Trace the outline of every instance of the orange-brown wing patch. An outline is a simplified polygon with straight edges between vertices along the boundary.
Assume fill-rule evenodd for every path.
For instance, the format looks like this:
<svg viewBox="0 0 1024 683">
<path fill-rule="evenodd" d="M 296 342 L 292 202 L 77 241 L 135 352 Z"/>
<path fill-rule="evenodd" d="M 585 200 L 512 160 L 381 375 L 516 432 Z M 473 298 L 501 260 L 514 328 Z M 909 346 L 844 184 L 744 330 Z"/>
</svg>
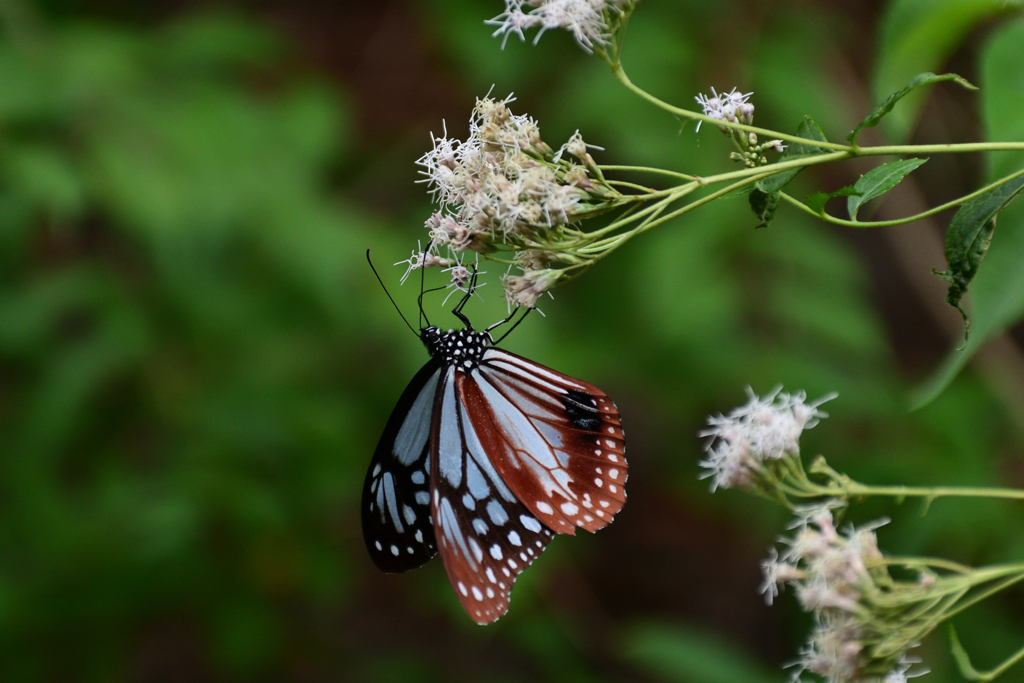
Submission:
<svg viewBox="0 0 1024 683">
<path fill-rule="evenodd" d="M 625 485 L 628 469 L 624 454 L 624 436 L 618 411 L 613 402 L 600 389 L 498 349 L 490 349 L 485 355 L 483 365 L 457 384 L 457 389 L 469 409 L 469 415 L 497 472 L 520 501 L 542 522 L 556 532 L 573 535 L 577 526 L 593 532 L 609 524 L 625 502 Z"/>
<path fill-rule="evenodd" d="M 514 495 L 491 464 L 485 440 L 481 439 L 469 415 L 473 408 L 464 404 L 454 387 L 466 378 L 462 370 L 450 369 L 441 393 L 432 435 L 432 514 L 437 545 L 452 587 L 466 612 L 479 624 L 491 623 L 507 612 L 512 587 L 517 576 L 543 552 L 553 535 Z"/>
</svg>

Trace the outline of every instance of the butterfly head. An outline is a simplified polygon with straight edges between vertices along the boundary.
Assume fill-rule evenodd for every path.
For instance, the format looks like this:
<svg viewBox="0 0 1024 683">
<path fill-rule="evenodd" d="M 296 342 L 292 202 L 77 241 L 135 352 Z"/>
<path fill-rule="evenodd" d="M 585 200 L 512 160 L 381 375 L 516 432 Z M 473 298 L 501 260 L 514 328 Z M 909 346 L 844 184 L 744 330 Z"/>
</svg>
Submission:
<svg viewBox="0 0 1024 683">
<path fill-rule="evenodd" d="M 437 355 L 436 351 L 443 333 L 438 327 L 433 326 L 429 326 L 421 329 L 420 334 L 421 339 L 431 356 Z"/>
<path fill-rule="evenodd" d="M 464 366 L 467 370 L 480 362 L 486 349 L 492 345 L 491 336 L 486 332 L 478 332 L 468 328 L 457 330 L 442 331 L 436 327 L 431 326 L 424 328 L 421 332 L 421 338 L 431 356 L 439 359 L 446 365 Z"/>
</svg>

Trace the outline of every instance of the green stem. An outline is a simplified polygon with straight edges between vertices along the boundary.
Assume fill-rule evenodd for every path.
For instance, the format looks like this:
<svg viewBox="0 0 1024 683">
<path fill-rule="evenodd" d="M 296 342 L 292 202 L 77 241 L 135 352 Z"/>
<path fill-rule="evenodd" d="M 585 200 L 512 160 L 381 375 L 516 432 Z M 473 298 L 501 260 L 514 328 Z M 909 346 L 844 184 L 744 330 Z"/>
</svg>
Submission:
<svg viewBox="0 0 1024 683">
<path fill-rule="evenodd" d="M 924 145 L 899 145 L 864 147 L 845 145 L 800 137 L 749 125 L 720 120 L 692 111 L 671 105 L 633 84 L 619 62 L 609 63 L 615 77 L 628 89 L 662 109 L 676 115 L 693 120 L 703 121 L 716 126 L 742 131 L 751 132 L 771 138 L 780 139 L 792 143 L 845 152 L 851 157 L 866 156 L 993 151 L 1009 151 L 1024 150 L 1024 142 L 998 142 Z"/>
<path fill-rule="evenodd" d="M 1017 151 L 1024 150 L 1024 142 L 986 142 L 978 143 L 939 144 L 925 145 L 907 145 L 856 147 L 853 156 L 905 155 L 912 154 L 952 153 L 975 152 L 1008 151 Z M 821 143 L 816 144 L 820 147 L 825 146 Z"/>
<path fill-rule="evenodd" d="M 853 497 L 886 496 L 898 498 L 919 497 L 934 499 L 946 497 L 994 498 L 1003 499 L 1024 500 L 1024 490 L 1001 488 L 969 487 L 919 487 L 897 486 L 870 486 L 851 481 L 835 488 L 829 487 L 821 487 L 832 495 L 839 493 L 844 493 Z"/>
<path fill-rule="evenodd" d="M 910 568 L 918 568 L 923 567 L 944 569 L 962 574 L 966 574 L 974 571 L 973 567 L 941 558 L 919 557 L 884 557 L 876 561 L 880 564 L 887 566 L 900 566 Z"/>
<path fill-rule="evenodd" d="M 658 191 L 651 188 L 626 181 L 614 180 L 606 180 L 605 182 L 611 185 L 624 187 L 641 191 L 649 194 L 653 194 Z"/>
<path fill-rule="evenodd" d="M 910 217 L 885 221 L 874 221 L 866 222 L 845 220 L 834 217 L 824 212 L 818 213 L 799 200 L 785 193 L 781 193 L 781 197 L 788 202 L 810 214 L 832 224 L 861 228 L 886 227 L 910 223 L 930 216 L 964 203 L 1014 179 L 1024 175 L 1024 169 L 1021 170 L 983 187 L 976 191 L 964 196 Z"/>
<path fill-rule="evenodd" d="M 698 180 L 697 176 L 669 170 L 651 167 L 622 165 L 607 165 L 601 164 L 600 168 L 605 171 L 637 172 L 658 174 L 670 176 L 685 180 Z"/>
<path fill-rule="evenodd" d="M 603 258 L 630 239 L 646 231 L 673 219 L 702 205 L 714 200 L 739 188 L 757 181 L 772 174 L 762 174 L 739 181 L 684 206 L 655 220 L 650 221 L 639 227 L 626 233 L 610 238 L 605 241 L 596 243 L 580 251 L 584 253 L 596 253 L 595 260 Z"/>
<path fill-rule="evenodd" d="M 1001 591 L 1019 582 L 1024 579 L 1024 573 L 1018 575 L 1009 577 L 991 587 L 980 592 L 961 604 L 954 609 L 950 610 L 944 614 L 943 620 L 946 620 Z"/>
<path fill-rule="evenodd" d="M 997 667 L 986 672 L 982 672 L 982 681 L 991 681 L 999 676 L 1015 664 L 1024 659 L 1024 647 L 1023 647 Z"/>
<path fill-rule="evenodd" d="M 802 169 L 810 166 L 822 164 L 842 159 L 851 158 L 849 153 L 840 151 L 820 154 L 787 161 L 783 161 L 763 166 L 698 178 L 697 182 L 707 185 L 719 182 L 758 175 L 770 176 L 786 170 L 797 168 Z"/>
<path fill-rule="evenodd" d="M 600 244 L 596 239 L 615 231 L 639 219 L 647 216 L 661 209 L 697 189 L 700 185 L 694 181 L 686 185 L 680 186 L 665 194 L 656 203 L 629 215 L 621 217 L 605 227 L 586 234 L 586 246 L 591 248 L 595 244 Z"/>
</svg>

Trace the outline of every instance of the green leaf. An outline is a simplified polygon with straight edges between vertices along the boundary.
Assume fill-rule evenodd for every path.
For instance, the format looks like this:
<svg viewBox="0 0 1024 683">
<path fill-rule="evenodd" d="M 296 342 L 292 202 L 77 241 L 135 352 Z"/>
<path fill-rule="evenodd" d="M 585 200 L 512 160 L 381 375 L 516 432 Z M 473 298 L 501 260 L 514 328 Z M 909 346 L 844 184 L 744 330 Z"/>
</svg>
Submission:
<svg viewBox="0 0 1024 683">
<path fill-rule="evenodd" d="M 893 108 L 903 98 L 919 87 L 939 82 L 951 80 L 970 90 L 977 90 L 977 87 L 957 74 L 950 73 L 939 75 L 927 72 L 916 75 L 904 88 L 889 96 L 884 102 L 873 110 L 852 132 L 846 139 L 855 146 L 857 137 L 862 129 L 876 126 Z"/>
<path fill-rule="evenodd" d="M 778 205 L 779 199 L 779 191 L 766 193 L 754 187 L 748 199 L 752 210 L 759 220 L 759 222 L 754 228 L 766 228 L 772 221 Z"/>
<path fill-rule="evenodd" d="M 1005 0 L 891 0 L 887 5 L 877 42 L 879 50 L 872 88 L 875 99 L 879 101 L 898 89 L 917 73 L 941 70 L 950 57 L 979 24 L 1009 9 Z M 909 95 L 899 108 L 884 119 L 883 127 L 891 141 L 898 143 L 905 142 L 914 126 L 924 103 L 924 90 Z"/>
<path fill-rule="evenodd" d="M 857 214 L 860 207 L 869 200 L 880 196 L 891 190 L 908 174 L 927 161 L 927 159 L 912 158 L 888 163 L 877 167 L 860 177 L 853 187 L 859 191 L 848 199 L 847 206 L 851 220 L 857 220 Z"/>
<path fill-rule="evenodd" d="M 861 191 L 852 186 L 847 186 L 831 193 L 817 192 L 810 195 L 805 199 L 805 204 L 816 213 L 821 214 L 824 212 L 824 208 L 828 200 L 836 197 L 845 196 L 851 197 L 860 195 Z"/>
<path fill-rule="evenodd" d="M 941 279 L 950 283 L 946 301 L 960 311 L 965 323 L 965 339 L 969 337 L 969 319 L 960 302 L 967 290 L 988 250 L 999 212 L 1024 191 L 1024 176 L 1020 176 L 963 204 L 953 218 L 947 231 L 946 242 L 946 256 L 949 266 L 948 270 L 938 274 Z"/>
<path fill-rule="evenodd" d="M 784 171 L 758 181 L 755 186 L 763 193 L 768 194 L 779 191 L 789 183 L 802 169 L 798 168 Z M 812 145 L 800 143 L 795 143 L 788 146 L 785 154 L 780 158 L 779 163 L 789 161 L 829 152 L 829 150 Z M 806 115 L 804 120 L 799 126 L 795 134 L 799 137 L 827 142 L 825 135 L 814 119 Z"/>
</svg>

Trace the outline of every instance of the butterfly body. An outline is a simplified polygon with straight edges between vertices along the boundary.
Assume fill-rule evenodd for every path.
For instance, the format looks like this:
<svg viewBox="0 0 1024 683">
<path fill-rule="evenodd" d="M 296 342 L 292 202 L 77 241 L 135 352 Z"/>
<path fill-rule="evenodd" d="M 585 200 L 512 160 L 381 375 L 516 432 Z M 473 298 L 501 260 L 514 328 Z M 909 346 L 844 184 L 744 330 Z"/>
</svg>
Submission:
<svg viewBox="0 0 1024 683">
<path fill-rule="evenodd" d="M 574 535 L 577 526 L 592 532 L 608 524 L 624 504 L 627 469 L 621 423 L 614 403 L 599 389 L 494 346 L 490 334 L 467 327 L 460 330 L 421 329 L 420 337 L 432 357 L 407 386 L 386 426 L 370 465 L 363 491 L 363 532 L 372 559 L 384 572 L 400 572 L 419 567 L 440 551 L 451 584 L 466 611 L 477 623 L 491 623 L 506 612 L 513 580 L 542 553 L 555 533 Z"/>
</svg>

